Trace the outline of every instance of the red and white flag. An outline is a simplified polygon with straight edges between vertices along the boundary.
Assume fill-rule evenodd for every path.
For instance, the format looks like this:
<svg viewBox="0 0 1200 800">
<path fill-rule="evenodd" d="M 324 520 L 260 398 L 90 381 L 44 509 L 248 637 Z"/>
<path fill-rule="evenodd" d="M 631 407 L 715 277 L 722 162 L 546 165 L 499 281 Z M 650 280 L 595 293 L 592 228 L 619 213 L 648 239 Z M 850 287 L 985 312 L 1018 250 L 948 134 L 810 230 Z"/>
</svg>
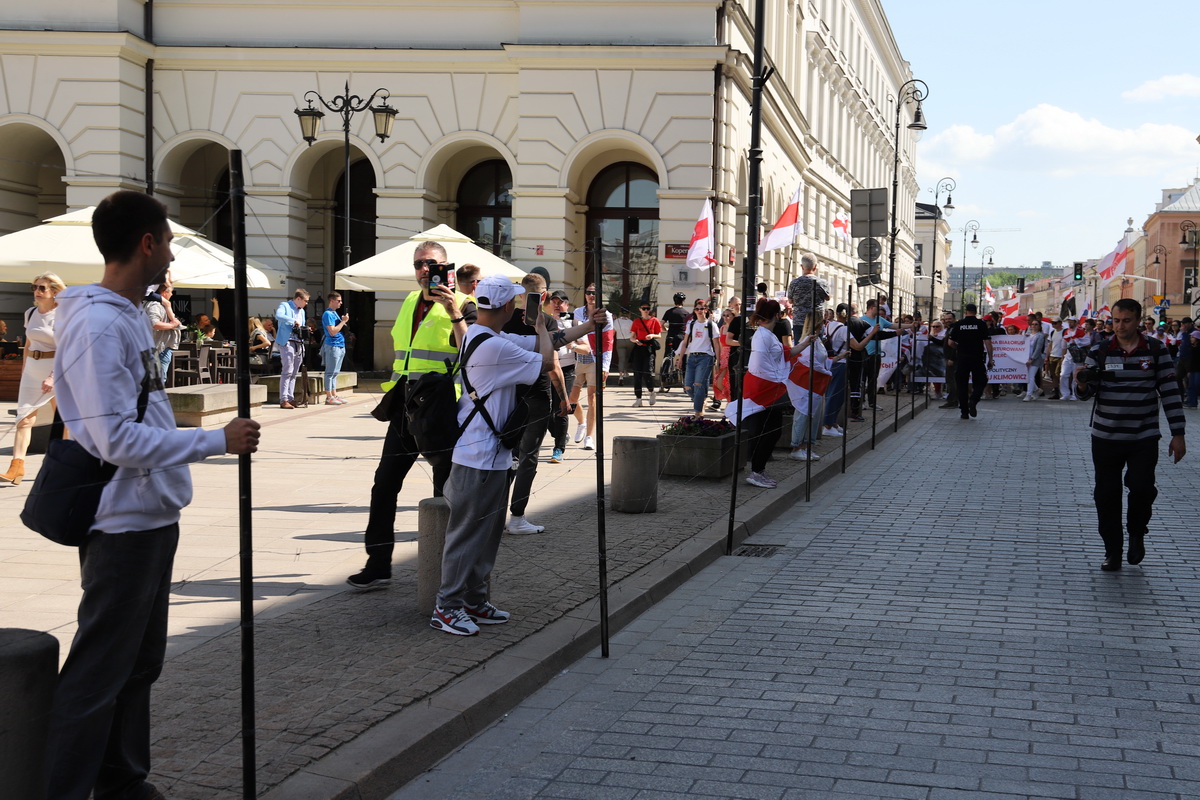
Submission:
<svg viewBox="0 0 1200 800">
<path fill-rule="evenodd" d="M 772 230 L 761 241 L 759 249 L 760 255 L 768 251 L 791 246 L 802 232 L 799 209 L 802 186 L 798 186 L 790 204 L 786 208 Z"/>
<path fill-rule="evenodd" d="M 1110 307 L 1106 304 L 1098 309 L 1096 313 L 1096 317 L 1100 319 L 1106 319 L 1111 317 L 1111 312 Z"/>
<path fill-rule="evenodd" d="M 784 384 L 763 378 L 747 370 L 743 382 L 743 395 L 740 403 L 742 407 L 742 420 L 764 410 L 781 399 L 788 391 Z M 736 424 L 739 420 L 738 414 L 739 402 L 736 398 L 727 404 L 724 414 L 728 420 Z"/>
<path fill-rule="evenodd" d="M 1127 260 L 1132 253 L 1131 246 L 1133 238 L 1133 233 L 1126 233 L 1113 250 L 1100 261 L 1096 268 L 1100 278 L 1099 287 L 1103 288 L 1113 281 L 1118 275 L 1124 272 Z"/>
<path fill-rule="evenodd" d="M 848 217 L 845 212 L 838 212 L 831 223 L 835 234 L 848 244 L 851 240 L 850 229 L 850 222 Z"/>
<path fill-rule="evenodd" d="M 1063 302 L 1070 300 L 1074 294 L 1073 289 L 1068 289 L 1065 293 L 1063 297 Z"/>
<path fill-rule="evenodd" d="M 831 371 L 827 365 L 827 352 L 819 340 L 812 348 L 805 348 L 793 362 L 786 386 L 790 401 L 798 414 L 811 415 L 813 406 L 819 404 L 832 379 Z M 810 351 L 814 351 L 812 361 L 815 366 L 810 365 Z M 810 380 L 812 384 L 810 393 Z"/>
<path fill-rule="evenodd" d="M 686 263 L 689 268 L 696 269 L 707 269 L 717 263 L 714 257 L 715 251 L 715 222 L 710 198 L 704 201 L 703 209 L 694 229 L 687 255 Z"/>
</svg>

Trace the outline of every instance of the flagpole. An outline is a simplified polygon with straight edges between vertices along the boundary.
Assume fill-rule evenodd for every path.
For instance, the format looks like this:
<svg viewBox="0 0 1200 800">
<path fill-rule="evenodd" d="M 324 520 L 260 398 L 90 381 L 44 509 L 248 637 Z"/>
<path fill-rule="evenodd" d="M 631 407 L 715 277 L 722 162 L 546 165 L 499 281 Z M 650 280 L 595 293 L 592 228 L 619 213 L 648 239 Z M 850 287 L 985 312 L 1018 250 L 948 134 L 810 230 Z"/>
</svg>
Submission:
<svg viewBox="0 0 1200 800">
<path fill-rule="evenodd" d="M 765 1 L 755 3 L 753 68 L 753 86 L 751 102 L 751 130 L 749 152 L 748 198 L 746 242 L 747 250 L 743 265 L 743 293 L 741 339 L 739 344 L 742 348 L 738 366 L 739 373 L 735 441 L 735 467 L 732 478 L 726 549 L 726 554 L 731 556 L 733 549 L 734 531 L 738 481 L 744 465 L 741 452 L 741 445 L 745 374 L 749 359 L 749 308 L 755 293 L 762 204 L 761 175 L 762 150 L 761 146 L 762 100 L 764 87 L 774 70 L 764 70 Z"/>
</svg>

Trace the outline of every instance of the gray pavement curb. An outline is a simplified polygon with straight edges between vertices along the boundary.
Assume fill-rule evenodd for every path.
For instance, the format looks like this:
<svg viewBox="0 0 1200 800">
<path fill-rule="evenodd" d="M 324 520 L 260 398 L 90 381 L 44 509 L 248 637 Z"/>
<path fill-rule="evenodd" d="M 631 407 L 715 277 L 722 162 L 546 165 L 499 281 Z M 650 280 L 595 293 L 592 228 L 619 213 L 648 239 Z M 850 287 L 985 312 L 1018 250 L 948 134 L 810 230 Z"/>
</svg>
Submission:
<svg viewBox="0 0 1200 800">
<path fill-rule="evenodd" d="M 596 597 L 464 675 L 433 695 L 408 707 L 292 775 L 261 797 L 265 800 L 382 800 L 428 769 L 549 682 L 550 678 L 596 648 L 600 639 L 599 601 Z M 609 589 L 609 635 L 628 624 L 725 553 L 729 522 L 724 518 L 698 531 L 694 536 Z M 735 513 L 734 547 L 764 527 L 797 502 L 796 493 L 804 489 L 802 472 L 780 482 L 779 491 L 761 494 L 738 506 Z M 814 489 L 840 475 L 841 458 L 828 458 L 812 467 L 812 485 Z M 870 437 L 847 449 L 848 466 L 872 451 Z M 894 435 L 890 422 L 876 432 L 877 444 Z M 900 419 L 900 429 L 916 419 L 904 411 Z M 916 406 L 917 415 L 926 409 Z"/>
</svg>

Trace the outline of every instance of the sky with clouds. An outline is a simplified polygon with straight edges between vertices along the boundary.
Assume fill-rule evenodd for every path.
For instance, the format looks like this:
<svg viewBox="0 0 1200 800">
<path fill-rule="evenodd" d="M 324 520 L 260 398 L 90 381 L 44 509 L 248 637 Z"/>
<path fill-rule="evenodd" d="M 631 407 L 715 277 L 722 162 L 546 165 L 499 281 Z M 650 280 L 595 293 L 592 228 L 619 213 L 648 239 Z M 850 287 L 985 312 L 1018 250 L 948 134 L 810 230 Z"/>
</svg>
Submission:
<svg viewBox="0 0 1200 800">
<path fill-rule="evenodd" d="M 951 227 L 957 230 L 970 218 L 980 222 L 979 243 L 995 247 L 995 266 L 1039 266 L 1044 260 L 1060 266 L 1106 255 L 1122 236 L 1130 216 L 1139 229 L 1161 199 L 1163 189 L 1190 186 L 1200 171 L 1200 3 L 1163 0 L 1142 4 L 1095 0 L 1005 0 L 882 0 L 898 44 L 914 75 L 930 86 L 924 110 L 929 127 L 917 145 L 920 201 L 933 202 L 932 189 L 942 176 L 957 181 Z M 960 265 L 961 232 L 955 235 L 950 264 Z M 968 265 L 976 266 L 980 250 L 968 252 Z"/>
</svg>

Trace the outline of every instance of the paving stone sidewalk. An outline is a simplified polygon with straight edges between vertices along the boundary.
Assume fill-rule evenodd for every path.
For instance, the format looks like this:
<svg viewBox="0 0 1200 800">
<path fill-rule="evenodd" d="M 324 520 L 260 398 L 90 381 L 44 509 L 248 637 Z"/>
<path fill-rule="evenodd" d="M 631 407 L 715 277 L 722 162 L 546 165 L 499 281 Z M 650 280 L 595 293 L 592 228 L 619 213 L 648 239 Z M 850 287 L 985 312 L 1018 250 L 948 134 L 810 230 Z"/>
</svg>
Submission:
<svg viewBox="0 0 1200 800">
<path fill-rule="evenodd" d="M 1015 403 L 1012 399 L 981 403 L 979 420 L 961 422 L 953 412 L 921 415 L 877 456 L 863 461 L 746 542 L 781 546 L 768 558 L 722 558 L 615 636 L 610 660 L 591 653 L 447 760 L 393 795 L 392 800 L 428 798 L 762 798 L 766 800 L 860 800 L 864 798 L 1158 800 L 1200 797 L 1200 726 L 1196 726 L 1200 660 L 1196 454 L 1173 466 L 1163 453 L 1158 470 L 1159 496 L 1144 564 L 1105 574 L 1089 489 L 1071 490 L 1059 475 L 1089 476 L 1088 403 Z"/>
<path fill-rule="evenodd" d="M 540 536 L 506 537 L 498 562 L 495 597 L 515 615 L 514 622 L 468 640 L 438 634 L 427 627 L 429 610 L 415 606 L 416 507 L 431 486 L 423 462 L 413 470 L 399 499 L 398 540 L 393 584 L 388 591 L 355 594 L 342 583 L 364 560 L 361 539 L 383 428 L 366 414 L 377 399 L 366 391 L 345 407 L 286 411 L 263 408 L 264 440 L 254 472 L 258 776 L 260 792 L 279 787 L 277 796 L 296 796 L 284 782 L 405 709 L 414 709 L 473 669 L 486 669 L 497 657 L 550 625 L 579 617 L 578 636 L 596 637 L 585 618 L 598 593 L 594 459 L 575 445 L 562 465 L 549 465 L 546 447 L 528 516 L 549 528 Z M 193 466 L 196 499 L 185 511 L 173 590 L 168 664 L 154 691 L 153 778 L 173 800 L 241 797 L 236 459 L 226 456 Z M 44 629 L 60 637 L 63 657 L 72 635 L 79 592 L 75 552 L 43 541 L 16 522 L 28 485 L 0 489 L 0 513 L 10 520 L 8 540 L 0 547 L 0 626 Z M 693 539 L 699 530 L 727 517 L 730 482 L 662 480 L 656 515 L 607 514 L 608 574 L 613 605 L 631 601 L 628 577 Z M 677 391 L 662 395 L 657 406 L 631 409 L 632 390 L 621 387 L 606 392 L 606 439 L 618 435 L 652 436 L 691 406 Z M 762 509 L 773 493 L 740 484 L 738 507 Z M 780 453 L 771 473 L 786 480 L 805 469 Z M 892 397 L 884 397 L 878 420 L 879 435 L 889 429 Z M 854 448 L 869 440 L 869 423 L 853 429 Z M 817 452 L 840 450 L 839 439 L 820 442 Z M 837 470 L 828 457 L 817 469 Z M 908 418 L 909 397 L 903 397 L 902 416 Z"/>
</svg>

